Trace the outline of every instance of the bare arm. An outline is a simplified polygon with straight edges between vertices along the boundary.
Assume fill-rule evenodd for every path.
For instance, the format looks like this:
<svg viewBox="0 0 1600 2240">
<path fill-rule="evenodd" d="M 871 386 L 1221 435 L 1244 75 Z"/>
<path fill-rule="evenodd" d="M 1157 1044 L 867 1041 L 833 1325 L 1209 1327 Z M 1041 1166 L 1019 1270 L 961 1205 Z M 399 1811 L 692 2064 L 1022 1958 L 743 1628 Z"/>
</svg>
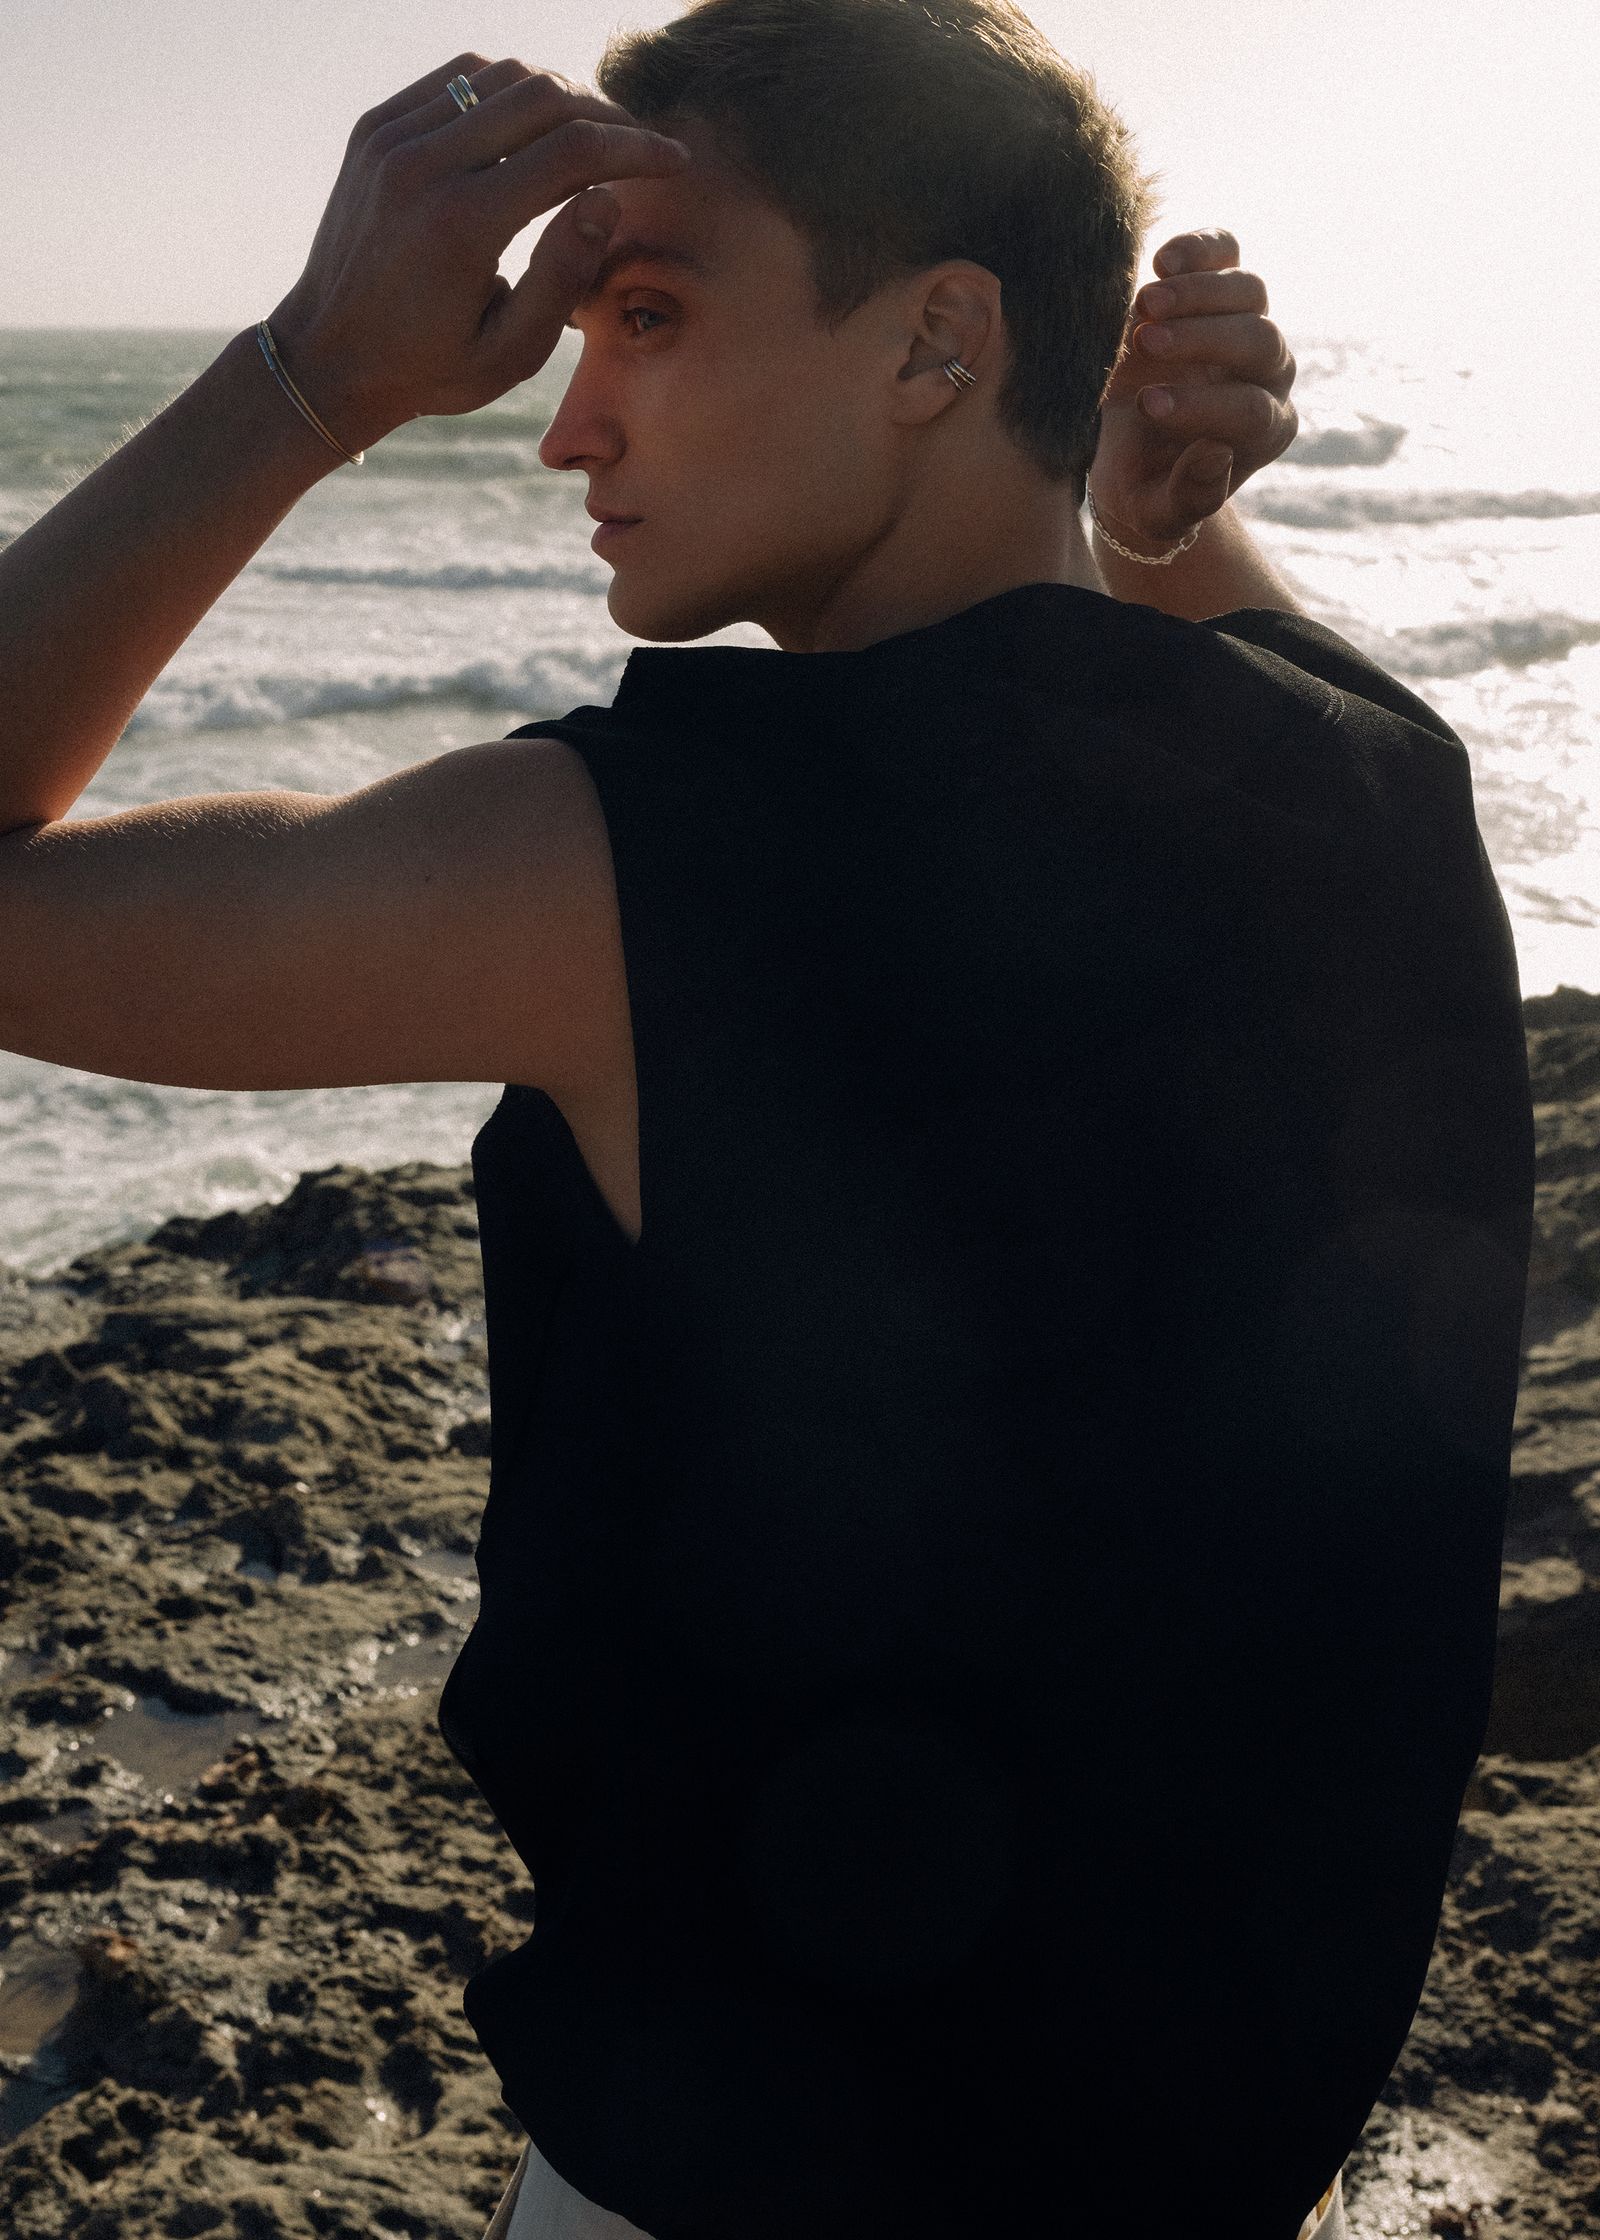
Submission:
<svg viewBox="0 0 1600 2240">
<path fill-rule="evenodd" d="M 198 1089 L 283 1089 L 426 1080 L 560 1082 L 584 1060 L 597 998 L 587 979 L 586 898 L 605 876 L 580 757 L 556 740 L 498 740 L 450 751 L 343 796 L 280 791 L 200 795 L 15 831 L 0 841 L 0 1049 L 109 1075 Z"/>
<path fill-rule="evenodd" d="M 1308 612 L 1262 554 L 1232 503 L 1226 503 L 1203 523 L 1196 543 L 1166 566 L 1141 566 L 1115 553 L 1097 527 L 1092 530 L 1093 555 L 1110 592 L 1119 599 L 1145 604 L 1169 615 L 1197 621 L 1249 608 L 1267 608 L 1296 613 Z M 1136 545 L 1134 537 L 1118 532 L 1119 541 L 1143 550 L 1171 549 Z"/>
<path fill-rule="evenodd" d="M 100 768 L 139 702 L 195 626 L 301 496 L 340 461 L 288 402 L 268 370 L 251 330 L 235 338 L 188 389 L 0 553 L 0 834 L 61 818 Z"/>
</svg>

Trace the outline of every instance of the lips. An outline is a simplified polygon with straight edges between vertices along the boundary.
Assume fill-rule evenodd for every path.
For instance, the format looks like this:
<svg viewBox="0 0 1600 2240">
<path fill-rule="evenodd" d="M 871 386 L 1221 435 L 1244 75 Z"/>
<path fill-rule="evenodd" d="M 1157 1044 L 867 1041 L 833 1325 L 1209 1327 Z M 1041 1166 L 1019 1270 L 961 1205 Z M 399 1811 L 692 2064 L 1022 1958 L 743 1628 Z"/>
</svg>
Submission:
<svg viewBox="0 0 1600 2240">
<path fill-rule="evenodd" d="M 592 507 L 586 507 L 592 518 L 602 525 L 611 524 L 630 524 L 642 518 L 601 511 Z"/>
<path fill-rule="evenodd" d="M 625 530 L 642 525 L 642 517 L 609 516 L 600 518 L 591 538 L 591 548 L 599 553 L 608 553 Z"/>
</svg>

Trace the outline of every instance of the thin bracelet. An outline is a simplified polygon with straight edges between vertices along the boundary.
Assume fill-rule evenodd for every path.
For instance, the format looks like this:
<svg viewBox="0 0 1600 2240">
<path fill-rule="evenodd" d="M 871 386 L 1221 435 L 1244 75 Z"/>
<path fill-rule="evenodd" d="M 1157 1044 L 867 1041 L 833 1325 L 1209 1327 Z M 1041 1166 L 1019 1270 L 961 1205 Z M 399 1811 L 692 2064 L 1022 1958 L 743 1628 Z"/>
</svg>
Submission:
<svg viewBox="0 0 1600 2240">
<path fill-rule="evenodd" d="M 1179 555 L 1192 547 L 1199 535 L 1204 522 L 1197 523 L 1179 544 L 1163 555 L 1154 557 L 1139 554 L 1122 544 L 1111 534 L 1099 512 L 1092 490 L 1086 482 L 1086 496 L 1091 515 L 1103 538 L 1113 549 L 1135 563 L 1143 565 L 1168 565 Z"/>
<path fill-rule="evenodd" d="M 358 466 L 364 463 L 364 450 L 352 454 L 341 445 L 313 411 L 284 368 L 267 320 L 263 318 L 257 324 L 256 333 L 263 354 L 276 379 L 304 418 L 339 455 L 347 463 Z"/>
</svg>

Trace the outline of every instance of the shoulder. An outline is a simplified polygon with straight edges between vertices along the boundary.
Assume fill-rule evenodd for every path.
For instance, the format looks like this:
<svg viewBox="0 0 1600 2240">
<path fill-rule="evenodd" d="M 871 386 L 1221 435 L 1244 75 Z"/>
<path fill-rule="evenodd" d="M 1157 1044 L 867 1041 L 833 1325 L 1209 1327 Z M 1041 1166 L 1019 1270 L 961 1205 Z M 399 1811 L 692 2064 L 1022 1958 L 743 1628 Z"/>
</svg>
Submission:
<svg viewBox="0 0 1600 2240">
<path fill-rule="evenodd" d="M 1345 694 L 1459 747 L 1461 741 L 1443 717 L 1422 697 L 1408 688 L 1354 643 L 1329 626 L 1300 611 L 1261 608 L 1238 610 L 1207 620 L 1202 626 L 1260 663 L 1262 656 L 1281 678 L 1284 667 L 1324 688 L 1329 715 L 1343 715 Z"/>
<path fill-rule="evenodd" d="M 609 850 L 605 817 L 585 759 L 572 745 L 557 737 L 513 735 L 462 749 L 445 758 L 472 798 L 480 860 L 493 876 L 482 892 L 491 903 L 502 894 L 501 878 L 536 870 L 545 899 L 585 904 L 609 880 Z"/>
<path fill-rule="evenodd" d="M 583 1079 L 602 1047 L 621 973 L 605 827 L 580 757 L 558 742 L 507 740 L 453 750 L 344 795 L 271 792 L 184 797 L 101 817 L 57 821 L 0 836 L 0 948 L 6 956 L 0 1036 L 16 1052 L 108 1075 L 199 1088 L 279 1089 L 407 1081 L 519 1081 L 551 1090 Z"/>
<path fill-rule="evenodd" d="M 626 1019 L 626 988 L 613 865 L 605 815 L 584 757 L 563 739 L 538 734 L 482 742 L 451 757 L 472 805 L 470 843 L 458 850 L 463 881 L 471 896 L 471 930 L 485 965 L 480 997 L 487 1031 L 504 1054 L 500 1077 L 555 1093 L 584 1086 L 614 1063 L 618 1016 Z"/>
</svg>

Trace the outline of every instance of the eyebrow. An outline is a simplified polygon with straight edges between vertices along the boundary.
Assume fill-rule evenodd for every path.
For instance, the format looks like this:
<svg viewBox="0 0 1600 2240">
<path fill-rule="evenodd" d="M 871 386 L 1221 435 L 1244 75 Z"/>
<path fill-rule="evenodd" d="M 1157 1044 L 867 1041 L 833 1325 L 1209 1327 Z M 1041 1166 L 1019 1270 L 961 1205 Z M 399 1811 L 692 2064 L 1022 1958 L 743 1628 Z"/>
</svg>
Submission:
<svg viewBox="0 0 1600 2240">
<path fill-rule="evenodd" d="M 644 263 L 681 268 L 703 276 L 708 273 L 709 268 L 701 258 L 687 248 L 631 237 L 615 244 L 608 250 L 587 293 L 580 300 L 580 306 L 596 301 L 615 272 L 631 265 Z"/>
</svg>

